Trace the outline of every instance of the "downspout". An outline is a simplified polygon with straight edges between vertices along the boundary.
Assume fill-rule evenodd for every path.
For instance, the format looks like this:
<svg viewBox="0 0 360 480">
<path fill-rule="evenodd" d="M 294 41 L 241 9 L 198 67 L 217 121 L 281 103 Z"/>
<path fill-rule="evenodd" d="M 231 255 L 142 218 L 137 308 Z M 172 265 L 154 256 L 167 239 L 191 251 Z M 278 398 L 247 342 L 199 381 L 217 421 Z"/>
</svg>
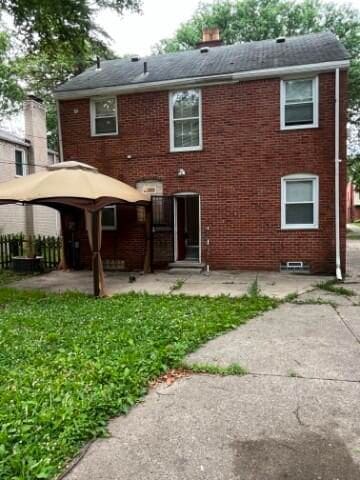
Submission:
<svg viewBox="0 0 360 480">
<path fill-rule="evenodd" d="M 58 131 L 59 152 L 60 156 L 60 162 L 64 162 L 63 151 L 62 132 L 61 126 L 60 111 L 59 100 L 56 100 L 57 121 Z"/>
<path fill-rule="evenodd" d="M 340 71 L 338 67 L 335 72 L 335 232 L 336 264 L 336 276 L 337 280 L 342 280 L 341 264 L 340 249 L 340 196 L 339 173 L 339 165 L 341 161 L 339 157 L 339 128 L 340 124 L 339 111 L 339 103 L 340 81 Z"/>
</svg>

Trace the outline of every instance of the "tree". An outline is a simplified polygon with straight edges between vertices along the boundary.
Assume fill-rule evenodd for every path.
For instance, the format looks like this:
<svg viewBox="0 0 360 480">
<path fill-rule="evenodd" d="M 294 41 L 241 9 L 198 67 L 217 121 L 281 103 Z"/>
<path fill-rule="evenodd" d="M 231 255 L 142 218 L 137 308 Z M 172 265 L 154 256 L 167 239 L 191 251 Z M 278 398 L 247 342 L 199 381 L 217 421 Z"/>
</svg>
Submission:
<svg viewBox="0 0 360 480">
<path fill-rule="evenodd" d="M 338 5 L 331 3 L 325 3 L 320 0 L 252 0 L 221 0 L 212 4 L 201 3 L 191 19 L 180 26 L 173 38 L 162 40 L 155 48 L 156 53 L 165 53 L 194 48 L 201 39 L 203 27 L 218 27 L 221 32 L 221 37 L 225 44 L 260 40 L 282 36 L 289 36 L 324 31 L 333 31 L 341 40 L 351 55 L 352 59 L 349 77 L 349 113 L 350 121 L 359 127 L 360 119 L 360 11 L 348 5 Z"/>
<path fill-rule="evenodd" d="M 0 31 L 0 111 L 7 115 L 14 110 L 14 104 L 21 102 L 23 95 L 23 91 L 18 83 L 17 76 L 17 71 L 15 63 L 11 57 L 11 43 L 9 34 L 5 31 Z"/>
<path fill-rule="evenodd" d="M 128 9 L 138 11 L 142 0 L 63 0 L 59 1 L 45 0 L 0 0 L 0 14 L 4 12 L 10 15 L 14 23 L 13 32 L 0 31 L 0 114 L 5 115 L 20 107 L 22 99 L 28 91 L 43 98 L 48 110 L 48 126 L 50 134 L 50 146 L 55 147 L 57 141 L 56 112 L 52 92 L 55 85 L 66 80 L 72 75 L 80 73 L 94 62 L 97 54 L 104 58 L 111 58 L 115 56 L 107 46 L 108 36 L 96 24 L 94 19 L 99 8 L 110 8 L 120 14 Z M 12 50 L 9 43 L 15 43 L 18 47 Z"/>
</svg>

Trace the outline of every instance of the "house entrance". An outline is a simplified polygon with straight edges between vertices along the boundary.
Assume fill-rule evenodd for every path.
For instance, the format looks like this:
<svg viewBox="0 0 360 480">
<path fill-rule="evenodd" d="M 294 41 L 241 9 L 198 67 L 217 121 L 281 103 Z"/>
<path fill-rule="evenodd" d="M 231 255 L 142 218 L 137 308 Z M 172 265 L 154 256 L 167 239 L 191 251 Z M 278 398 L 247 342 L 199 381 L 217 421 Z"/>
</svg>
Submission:
<svg viewBox="0 0 360 480">
<path fill-rule="evenodd" d="M 175 261 L 179 262 L 184 261 L 199 263 L 201 255 L 200 248 L 200 197 L 196 194 L 177 194 L 174 199 L 174 253 Z"/>
</svg>

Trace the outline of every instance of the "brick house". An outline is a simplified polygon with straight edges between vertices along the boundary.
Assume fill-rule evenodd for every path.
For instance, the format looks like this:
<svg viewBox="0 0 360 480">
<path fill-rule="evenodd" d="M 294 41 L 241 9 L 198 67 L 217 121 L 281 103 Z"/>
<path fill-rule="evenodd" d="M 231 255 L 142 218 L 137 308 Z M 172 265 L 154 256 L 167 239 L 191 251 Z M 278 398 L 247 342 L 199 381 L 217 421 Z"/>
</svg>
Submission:
<svg viewBox="0 0 360 480">
<path fill-rule="evenodd" d="M 350 182 L 348 182 L 347 187 L 347 222 L 351 223 L 355 221 L 360 221 L 360 191 Z"/>
<path fill-rule="evenodd" d="M 338 272 L 345 267 L 346 179 L 346 105 L 348 53 L 332 33 L 323 33 L 219 47 L 219 33 L 206 31 L 203 43 L 196 50 L 148 57 L 104 61 L 56 88 L 63 159 L 82 161 L 147 193 L 153 202 L 153 261 L 155 266 L 165 267 L 170 264 L 225 269 L 275 270 L 297 268 L 312 272 Z M 106 263 L 117 262 L 127 269 L 141 269 L 143 262 L 145 237 L 142 210 L 117 206 L 104 212 L 102 253 Z M 78 224 L 82 263 L 86 264 L 88 256 L 83 226 Z"/>
<path fill-rule="evenodd" d="M 33 96 L 29 96 L 24 103 L 23 110 L 25 129 L 25 136 L 21 137 L 1 128 L 0 129 L 0 183 L 40 171 L 48 165 L 58 162 L 59 156 L 57 152 L 48 149 L 47 141 L 46 112 L 41 100 Z M 0 234 L 12 234 L 23 233 L 27 235 L 45 235 L 58 236 L 61 230 L 59 214 L 53 209 L 42 206 L 12 204 L 12 205 L 0 205 Z"/>
</svg>

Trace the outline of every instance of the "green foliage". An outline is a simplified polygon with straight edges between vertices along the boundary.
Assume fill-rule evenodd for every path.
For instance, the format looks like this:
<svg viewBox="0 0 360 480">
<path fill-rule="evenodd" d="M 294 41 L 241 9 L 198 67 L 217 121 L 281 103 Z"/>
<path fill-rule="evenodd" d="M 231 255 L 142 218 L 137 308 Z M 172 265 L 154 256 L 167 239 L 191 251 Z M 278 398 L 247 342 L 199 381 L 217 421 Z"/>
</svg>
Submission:
<svg viewBox="0 0 360 480">
<path fill-rule="evenodd" d="M 336 280 L 330 280 L 325 282 L 321 282 L 316 286 L 319 288 L 326 291 L 340 295 L 349 296 L 354 296 L 355 294 L 352 289 L 348 289 L 342 286 L 338 286 L 338 284 Z"/>
<path fill-rule="evenodd" d="M 175 283 L 170 287 L 170 290 L 171 292 L 176 291 L 181 289 L 184 284 L 184 280 L 180 279 L 177 279 Z"/>
<path fill-rule="evenodd" d="M 23 98 L 23 91 L 18 81 L 17 75 L 16 62 L 11 57 L 11 42 L 10 35 L 5 31 L 0 31 L 0 111 L 3 115 L 7 115 L 13 113 Z"/>
<path fill-rule="evenodd" d="M 185 363 L 184 366 L 185 369 L 190 370 L 195 373 L 204 374 L 219 375 L 223 376 L 234 375 L 243 375 L 247 374 L 247 371 L 237 363 L 233 363 L 228 366 L 221 366 L 209 364 L 203 364 L 197 363 L 189 365 Z"/>
<path fill-rule="evenodd" d="M 96 25 L 94 19 L 99 8 L 110 8 L 120 14 L 129 9 L 138 12 L 142 0 L 64 0 L 60 1 L 40 0 L 0 0 L 0 16 L 4 11 L 14 19 L 14 28 L 12 34 L 0 31 L 0 118 L 18 109 L 26 93 L 33 93 L 44 99 L 48 114 L 49 147 L 57 149 L 57 128 L 55 103 L 52 97 L 52 91 L 56 84 L 66 81 L 70 76 L 80 73 L 95 62 L 97 54 L 103 58 L 114 58 L 113 54 L 106 44 L 109 36 Z M 16 48 L 10 49 L 10 43 L 16 44 Z"/>
<path fill-rule="evenodd" d="M 260 296 L 261 292 L 258 281 L 258 277 L 256 276 L 255 280 L 250 284 L 248 291 L 248 295 L 253 298 Z"/>
<path fill-rule="evenodd" d="M 0 286 L 6 286 L 13 282 L 23 279 L 29 276 L 30 275 L 25 275 L 16 273 L 11 270 L 0 269 Z"/>
<path fill-rule="evenodd" d="M 202 3 L 190 20 L 180 26 L 173 38 L 162 40 L 154 49 L 159 53 L 172 52 L 192 48 L 202 39 L 202 27 L 218 27 L 221 32 L 221 37 L 225 44 L 260 40 L 282 36 L 289 36 L 324 31 L 331 31 L 339 37 L 352 56 L 352 60 L 349 78 L 349 106 L 350 118 L 353 123 L 358 124 L 360 120 L 360 15 L 359 10 L 349 5 L 337 5 L 331 2 L 324 2 L 320 0 L 221 0 L 214 3 Z"/>
<path fill-rule="evenodd" d="M 277 305 L 276 301 L 265 297 L 217 298 L 186 297 L 177 295 L 157 296 L 130 294 L 99 300 L 79 294 L 52 295 L 39 292 L 21 292 L 10 289 L 0 289 L 1 322 L 0 331 L 0 478 L 24 480 L 53 477 L 87 440 L 106 434 L 106 423 L 111 416 L 126 412 L 146 393 L 149 382 L 173 367 L 178 367 L 186 354 L 214 336 L 244 323 L 250 318 Z"/>
</svg>

